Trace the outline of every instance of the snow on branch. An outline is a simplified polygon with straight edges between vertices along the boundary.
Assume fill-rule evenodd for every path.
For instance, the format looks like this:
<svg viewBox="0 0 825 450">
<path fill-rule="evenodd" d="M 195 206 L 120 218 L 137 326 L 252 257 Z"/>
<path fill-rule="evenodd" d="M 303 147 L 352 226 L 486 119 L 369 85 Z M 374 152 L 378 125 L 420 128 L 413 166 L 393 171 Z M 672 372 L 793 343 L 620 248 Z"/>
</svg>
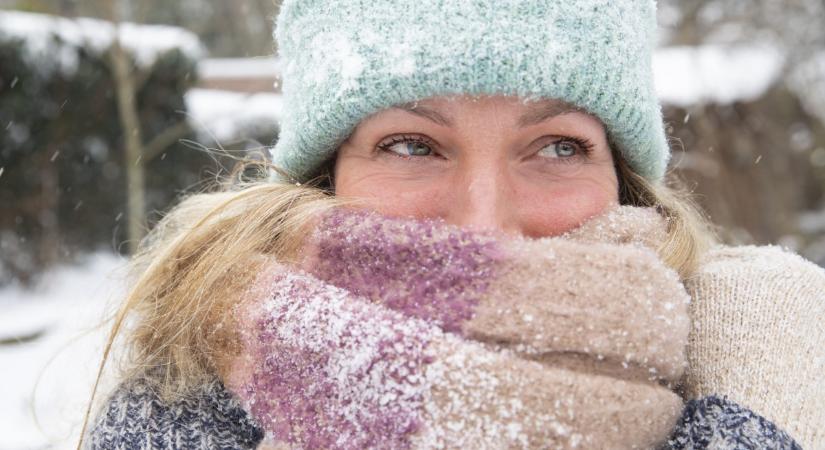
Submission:
<svg viewBox="0 0 825 450">
<path fill-rule="evenodd" d="M 215 58 L 205 59 L 199 62 L 198 69 L 199 77 L 203 79 L 228 78 L 262 78 L 279 77 L 281 74 L 281 62 L 278 58 L 272 57 L 258 57 L 254 58 Z"/>
<path fill-rule="evenodd" d="M 659 98 L 665 104 L 681 107 L 704 103 L 729 104 L 738 101 L 753 100 L 760 97 L 780 80 L 784 63 L 784 55 L 774 48 L 759 46 L 728 46 L 708 45 L 695 47 L 668 47 L 657 50 L 653 61 L 656 85 Z"/>
<path fill-rule="evenodd" d="M 16 39 L 23 42 L 28 56 L 45 70 L 57 70 L 69 75 L 76 71 L 79 57 L 78 52 L 82 49 L 99 54 L 107 51 L 112 44 L 115 33 L 115 27 L 111 22 L 88 18 L 69 19 L 55 16 L 14 11 L 0 11 L 0 41 Z M 205 50 L 197 36 L 189 31 L 176 27 L 156 25 L 140 25 L 132 23 L 122 23 L 119 29 L 119 37 L 122 44 L 133 56 L 139 68 L 144 69 L 151 67 L 160 56 L 170 51 L 179 50 L 193 60 L 197 60 L 205 56 Z"/>
<path fill-rule="evenodd" d="M 203 139 L 215 140 L 219 142 L 225 142 L 237 139 L 246 134 L 266 133 L 277 128 L 280 121 L 283 104 L 281 95 L 274 93 L 258 93 L 252 94 L 206 89 L 191 89 L 185 96 L 189 122 Z"/>
</svg>

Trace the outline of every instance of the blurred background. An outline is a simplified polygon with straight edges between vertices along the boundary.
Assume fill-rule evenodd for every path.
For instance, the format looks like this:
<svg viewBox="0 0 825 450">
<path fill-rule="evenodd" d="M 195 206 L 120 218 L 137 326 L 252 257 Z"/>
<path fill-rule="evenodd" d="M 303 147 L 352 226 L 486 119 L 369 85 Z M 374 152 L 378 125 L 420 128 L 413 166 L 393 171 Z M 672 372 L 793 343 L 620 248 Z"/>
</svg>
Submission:
<svg viewBox="0 0 825 450">
<path fill-rule="evenodd" d="M 0 383 L 0 449 L 69 447 L 100 351 L 101 330 L 93 328 L 121 293 L 124 261 L 136 243 L 182 195 L 206 188 L 228 173 L 237 158 L 256 157 L 277 139 L 280 108 L 279 64 L 271 37 L 276 0 L 0 0 L 0 367 L 4 368 Z M 719 228 L 722 239 L 733 244 L 779 244 L 825 266 L 825 4 L 822 0 L 659 0 L 660 41 L 653 65 L 673 150 L 673 168 Z"/>
</svg>

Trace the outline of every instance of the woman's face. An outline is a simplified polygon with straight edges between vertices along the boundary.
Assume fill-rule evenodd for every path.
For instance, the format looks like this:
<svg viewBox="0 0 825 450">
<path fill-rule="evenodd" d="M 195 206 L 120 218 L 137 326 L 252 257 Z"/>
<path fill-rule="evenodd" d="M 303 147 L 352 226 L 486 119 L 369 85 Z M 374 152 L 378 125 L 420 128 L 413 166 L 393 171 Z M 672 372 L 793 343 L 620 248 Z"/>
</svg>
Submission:
<svg viewBox="0 0 825 450">
<path fill-rule="evenodd" d="M 444 219 L 448 223 L 480 230 L 493 230 L 533 237 L 554 236 L 569 230 L 618 203 L 618 181 L 604 127 L 599 120 L 562 102 L 548 101 L 525 102 L 515 97 L 438 97 L 382 111 L 362 121 L 338 152 L 334 175 L 336 196 L 361 199 L 367 207 L 386 215 Z"/>
</svg>

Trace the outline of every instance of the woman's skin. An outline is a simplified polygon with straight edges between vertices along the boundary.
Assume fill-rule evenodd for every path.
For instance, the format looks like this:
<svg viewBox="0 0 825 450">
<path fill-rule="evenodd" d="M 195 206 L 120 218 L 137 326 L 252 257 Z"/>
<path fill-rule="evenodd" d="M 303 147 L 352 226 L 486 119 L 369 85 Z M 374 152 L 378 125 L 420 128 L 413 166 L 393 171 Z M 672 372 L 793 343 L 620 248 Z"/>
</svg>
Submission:
<svg viewBox="0 0 825 450">
<path fill-rule="evenodd" d="M 423 218 L 440 218 L 449 223 L 478 230 L 491 230 L 531 237 L 558 236 L 618 203 L 618 181 L 604 126 L 597 118 L 557 101 L 524 101 L 510 96 L 473 97 L 436 97 L 383 111 L 363 120 L 339 149 L 334 174 L 336 196 L 361 199 L 366 207 L 387 215 Z"/>
</svg>

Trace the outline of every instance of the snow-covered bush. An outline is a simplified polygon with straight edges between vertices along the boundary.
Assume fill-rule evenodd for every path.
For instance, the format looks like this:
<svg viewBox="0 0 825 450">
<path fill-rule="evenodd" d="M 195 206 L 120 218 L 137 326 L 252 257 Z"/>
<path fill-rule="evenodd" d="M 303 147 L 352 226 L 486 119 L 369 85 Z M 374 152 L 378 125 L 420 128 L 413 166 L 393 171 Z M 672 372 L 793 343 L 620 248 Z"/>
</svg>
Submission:
<svg viewBox="0 0 825 450">
<path fill-rule="evenodd" d="M 123 140 L 108 53 L 116 30 L 109 22 L 87 19 L 75 20 L 0 10 L 0 182 L 0 283 L 12 277 L 25 279 L 43 265 L 65 257 L 77 250 L 104 246 L 117 248 L 124 239 L 126 183 L 123 162 Z M 184 94 L 194 84 L 196 61 L 203 55 L 198 39 L 193 34 L 177 28 L 123 24 L 119 30 L 120 41 L 134 62 L 134 76 L 138 84 L 137 101 L 143 137 L 147 141 L 186 120 Z M 146 197 L 150 210 L 165 210 L 178 192 L 197 183 L 201 169 L 215 166 L 210 156 L 174 142 L 147 163 Z"/>
</svg>

